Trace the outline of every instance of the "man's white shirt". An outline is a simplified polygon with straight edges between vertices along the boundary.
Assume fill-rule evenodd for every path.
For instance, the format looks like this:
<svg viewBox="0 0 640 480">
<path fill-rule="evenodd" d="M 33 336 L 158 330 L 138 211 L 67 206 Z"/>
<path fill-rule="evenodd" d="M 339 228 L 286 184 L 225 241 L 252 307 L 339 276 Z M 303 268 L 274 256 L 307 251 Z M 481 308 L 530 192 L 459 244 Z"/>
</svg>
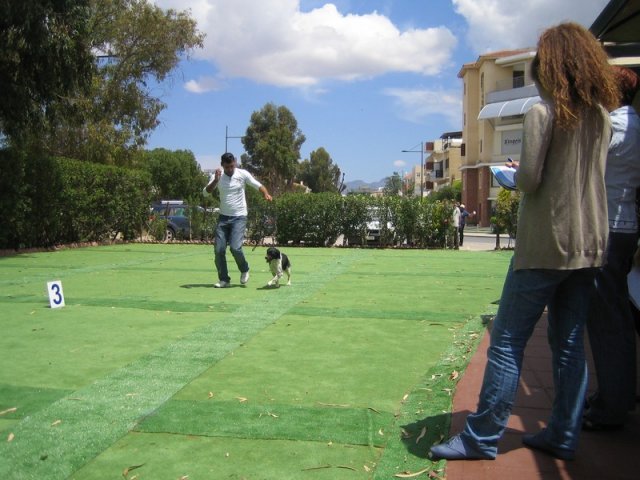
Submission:
<svg viewBox="0 0 640 480">
<path fill-rule="evenodd" d="M 262 184 L 255 179 L 248 171 L 236 167 L 231 177 L 223 173 L 220 178 L 217 187 L 220 193 L 220 214 L 227 216 L 246 216 L 248 212 L 244 189 L 247 184 L 256 189 L 262 188 Z"/>
</svg>

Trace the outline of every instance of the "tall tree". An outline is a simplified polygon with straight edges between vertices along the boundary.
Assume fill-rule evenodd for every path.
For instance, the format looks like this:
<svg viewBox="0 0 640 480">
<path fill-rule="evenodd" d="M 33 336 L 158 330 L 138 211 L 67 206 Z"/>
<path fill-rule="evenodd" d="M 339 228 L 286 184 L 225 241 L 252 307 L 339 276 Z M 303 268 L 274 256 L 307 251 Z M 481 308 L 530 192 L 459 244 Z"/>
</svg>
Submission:
<svg viewBox="0 0 640 480">
<path fill-rule="evenodd" d="M 316 150 L 311 152 L 309 160 L 305 160 L 300 164 L 298 178 L 315 193 L 326 192 L 339 192 L 341 176 L 340 168 L 334 163 L 329 154 L 322 146 Z"/>
<path fill-rule="evenodd" d="M 392 176 L 386 178 L 384 188 L 383 188 L 385 195 L 398 195 L 403 193 L 403 182 L 401 177 L 398 172 L 393 172 Z"/>
<path fill-rule="evenodd" d="M 187 150 L 170 151 L 160 148 L 145 152 L 145 166 L 151 174 L 155 200 L 166 199 L 184 199 L 195 196 L 201 192 L 204 179 L 203 174 L 192 152 Z"/>
<path fill-rule="evenodd" d="M 40 129 L 43 121 L 51 112 L 50 104 L 55 100 L 66 98 L 89 85 L 93 66 L 93 57 L 91 53 L 88 28 L 89 0 L 30 0 L 12 1 L 0 1 L 0 134 L 7 140 L 16 139 L 28 130 Z"/>
<path fill-rule="evenodd" d="M 299 129 L 297 121 L 291 111 L 284 106 L 277 106 L 272 103 L 268 103 L 260 110 L 252 113 L 250 123 L 242 140 L 246 153 L 242 158 L 242 166 L 248 170 L 268 185 L 271 192 L 278 193 L 289 189 L 297 172 L 301 145 L 305 142 L 305 137 Z"/>
<path fill-rule="evenodd" d="M 58 104 L 62 115 L 49 125 L 47 142 L 52 153 L 109 164 L 130 165 L 136 154 L 159 123 L 158 114 L 167 106 L 152 92 L 158 83 L 165 81 L 183 56 L 189 53 L 193 48 L 202 46 L 203 35 L 196 30 L 196 22 L 186 13 L 170 9 L 165 11 L 145 0 L 90 0 L 89 28 L 92 48 L 96 55 L 97 68 L 88 94 L 74 98 L 72 103 Z"/>
</svg>

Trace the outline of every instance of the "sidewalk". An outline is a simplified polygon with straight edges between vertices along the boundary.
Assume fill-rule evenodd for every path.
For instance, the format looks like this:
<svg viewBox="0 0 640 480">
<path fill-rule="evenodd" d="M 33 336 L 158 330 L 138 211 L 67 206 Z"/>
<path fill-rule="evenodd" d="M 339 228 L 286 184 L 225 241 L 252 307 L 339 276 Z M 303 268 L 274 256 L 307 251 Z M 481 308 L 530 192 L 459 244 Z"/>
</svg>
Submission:
<svg viewBox="0 0 640 480">
<path fill-rule="evenodd" d="M 499 455 L 495 461 L 447 461 L 446 480 L 498 480 L 569 479 L 573 480 L 628 479 L 640 479 L 640 407 L 634 414 L 625 429 L 617 432 L 582 432 L 575 462 L 565 462 L 524 447 L 521 442 L 522 433 L 535 433 L 545 425 L 549 415 L 553 394 L 550 352 L 547 344 L 546 331 L 547 323 L 545 314 L 540 321 L 526 349 L 518 397 L 506 432 L 499 444 Z M 486 353 L 490 336 L 486 333 L 457 387 L 454 400 L 451 432 L 458 432 L 463 428 L 466 415 L 476 409 L 486 358 Z"/>
</svg>

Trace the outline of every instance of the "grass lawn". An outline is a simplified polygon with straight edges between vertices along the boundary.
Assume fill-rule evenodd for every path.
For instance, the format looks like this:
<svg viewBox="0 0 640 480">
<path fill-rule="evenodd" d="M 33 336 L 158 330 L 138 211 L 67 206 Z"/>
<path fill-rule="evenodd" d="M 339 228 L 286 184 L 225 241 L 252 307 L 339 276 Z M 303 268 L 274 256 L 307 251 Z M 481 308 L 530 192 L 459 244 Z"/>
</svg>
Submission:
<svg viewBox="0 0 640 480">
<path fill-rule="evenodd" d="M 398 473 L 431 469 L 437 473 L 443 465 L 426 460 L 427 448 L 447 433 L 452 392 L 483 332 L 480 314 L 494 313 L 511 252 L 284 248 L 292 262 L 292 286 L 273 289 L 263 287 L 270 278 L 262 247 L 245 249 L 252 270 L 249 285 L 239 286 L 239 274 L 229 254 L 232 289 L 213 289 L 216 279 L 211 246 L 130 244 L 25 254 L 0 258 L 0 353 L 0 478 L 5 479 L 264 479 L 389 479 Z M 49 309 L 46 281 L 62 280 L 66 307 Z"/>
</svg>

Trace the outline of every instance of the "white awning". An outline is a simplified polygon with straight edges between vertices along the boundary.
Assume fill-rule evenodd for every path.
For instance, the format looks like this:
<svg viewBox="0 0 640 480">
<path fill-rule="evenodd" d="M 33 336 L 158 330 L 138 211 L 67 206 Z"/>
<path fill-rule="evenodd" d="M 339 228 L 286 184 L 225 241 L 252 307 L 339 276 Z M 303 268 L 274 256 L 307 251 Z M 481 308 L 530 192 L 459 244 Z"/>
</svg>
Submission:
<svg viewBox="0 0 640 480">
<path fill-rule="evenodd" d="M 535 96 L 487 104 L 483 107 L 478 116 L 478 120 L 504 117 L 518 115 L 522 115 L 528 111 L 533 105 L 541 100 L 540 96 Z"/>
</svg>

